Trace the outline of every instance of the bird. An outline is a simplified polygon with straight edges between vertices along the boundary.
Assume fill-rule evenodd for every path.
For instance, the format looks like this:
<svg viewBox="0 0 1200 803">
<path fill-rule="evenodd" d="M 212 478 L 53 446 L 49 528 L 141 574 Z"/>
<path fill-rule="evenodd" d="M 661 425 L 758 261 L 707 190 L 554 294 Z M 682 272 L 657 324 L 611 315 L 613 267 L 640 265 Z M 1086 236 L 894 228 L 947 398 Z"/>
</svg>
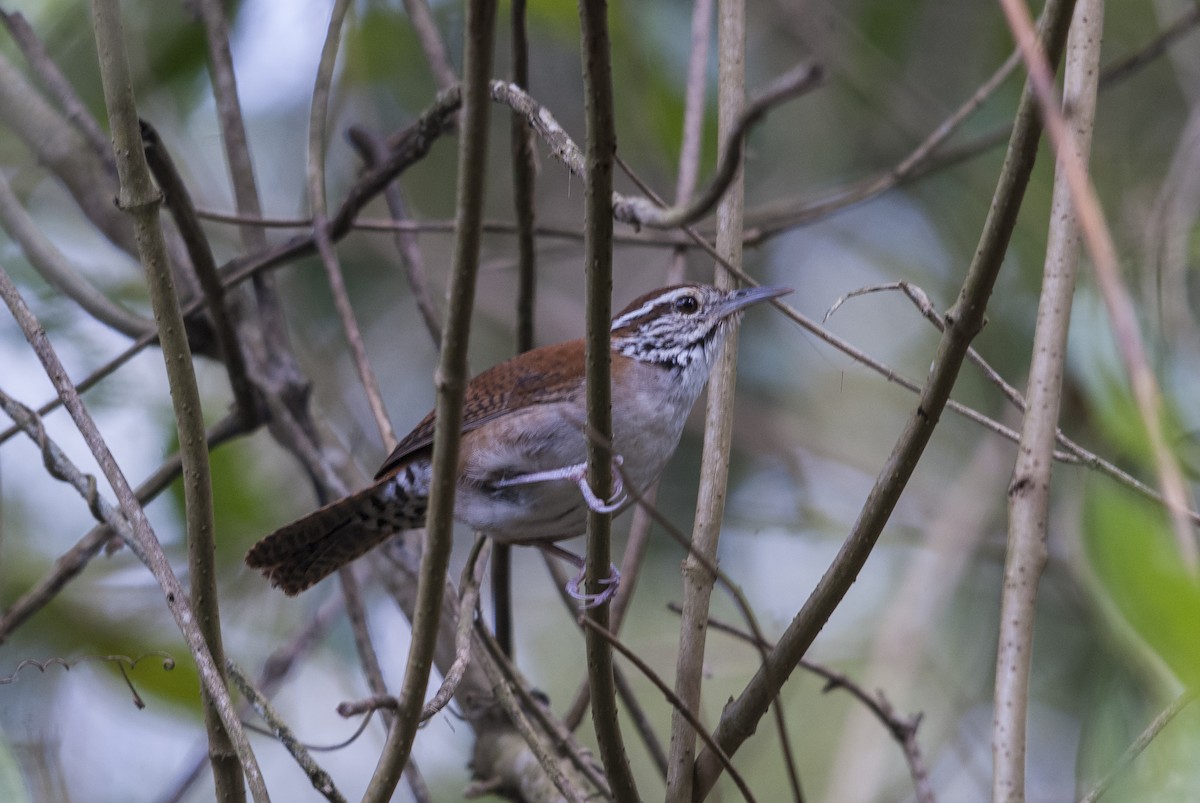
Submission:
<svg viewBox="0 0 1200 803">
<path fill-rule="evenodd" d="M 720 348 L 747 308 L 792 292 L 786 287 L 758 287 L 727 290 L 704 284 L 688 283 L 660 288 L 638 297 L 613 318 L 610 327 L 613 497 L 600 500 L 588 484 L 584 341 L 580 339 L 534 349 L 495 365 L 474 377 L 465 388 L 454 510 L 455 519 L 499 542 L 539 547 L 572 556 L 554 543 L 584 533 L 588 510 L 617 513 L 632 504 L 624 484 L 643 489 L 657 480 L 679 443 L 686 418 L 706 384 Z M 424 527 L 431 479 L 435 413 L 431 411 L 391 452 L 368 487 L 326 505 L 262 538 L 249 550 L 245 562 L 288 595 L 297 595 L 399 532 Z M 615 569 L 600 594 L 581 593 L 582 570 L 567 589 L 590 608 L 610 597 L 620 579 Z"/>
</svg>

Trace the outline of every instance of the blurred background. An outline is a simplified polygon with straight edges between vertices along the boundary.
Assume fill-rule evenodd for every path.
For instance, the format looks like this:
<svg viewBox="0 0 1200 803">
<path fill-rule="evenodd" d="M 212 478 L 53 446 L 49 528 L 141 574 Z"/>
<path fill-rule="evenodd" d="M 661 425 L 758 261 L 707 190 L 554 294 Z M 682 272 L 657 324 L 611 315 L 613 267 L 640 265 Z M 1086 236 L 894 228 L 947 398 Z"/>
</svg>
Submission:
<svg viewBox="0 0 1200 803">
<path fill-rule="evenodd" d="M 987 212 L 1004 148 L 977 145 L 1011 122 L 1023 77 L 1010 77 L 948 143 L 962 157 L 868 201 L 813 218 L 802 210 L 896 165 L 996 70 L 1014 46 L 997 4 L 949 0 L 770 0 L 749 5 L 746 77 L 751 91 L 807 58 L 825 65 L 825 85 L 773 112 L 751 137 L 746 158 L 747 229 L 761 233 L 746 251 L 746 270 L 764 283 L 794 286 L 789 303 L 816 320 L 847 292 L 900 279 L 921 286 L 940 310 L 954 302 Z M 940 800 L 986 800 L 991 786 L 991 703 L 1009 485 L 1016 446 L 948 411 L 868 565 L 808 656 L 884 694 L 899 714 L 922 716 L 918 738 Z M 1030 713 L 1029 800 L 1074 800 L 1095 781 L 1160 710 L 1200 677 L 1200 593 L 1178 570 L 1162 510 L 1122 484 L 1086 467 L 1055 467 L 1048 570 L 1041 583 Z M 203 744 L 194 670 L 152 578 L 127 551 L 96 559 L 43 610 L 0 643 L 0 800 L 158 800 L 168 796 Z M 752 310 L 742 330 L 732 478 L 720 562 L 745 591 L 771 637 L 787 626 L 838 549 L 915 401 L 912 395 L 768 309 Z M 1200 48 L 1194 3 L 1161 0 L 1107 9 L 1102 64 L 1139 54 L 1181 18 L 1183 34 L 1101 88 L 1091 167 L 1165 396 L 1171 442 L 1191 479 L 1200 460 L 1194 229 L 1200 206 Z M 336 590 L 329 584 L 289 600 L 241 563 L 254 540 L 317 505 L 308 479 L 264 430 L 213 452 L 220 586 L 228 655 L 255 668 Z M 248 0 L 228 6 L 235 66 L 266 217 L 294 221 L 308 215 L 305 168 L 309 99 L 331 4 L 314 0 Z M 203 31 L 186 4 L 131 0 L 122 4 L 140 112 L 157 127 L 202 210 L 234 211 L 207 70 Z M 681 136 L 692 4 L 619 0 L 610 5 L 620 154 L 661 196 L 673 196 Z M 353 3 L 339 55 L 329 123 L 328 197 L 335 208 L 360 168 L 342 133 L 355 123 L 385 134 L 409 124 L 437 91 L 400 0 Z M 904 801 L 913 795 L 901 750 L 856 701 L 800 670 L 784 699 L 802 779 L 811 801 Z M 390 234 L 356 230 L 337 249 L 395 428 L 404 433 L 432 407 L 435 349 L 418 315 Z M 1153 467 L 1089 270 L 1080 269 L 1061 428 L 1073 439 L 1153 486 Z M 19 435 L 0 442 L 0 607 L 24 594 L 93 525 L 85 505 L 43 470 L 37 448 Z M 370 475 L 385 456 L 315 256 L 278 269 L 290 330 L 321 412 Z M 107 294 L 140 311 L 149 310 L 140 265 L 97 233 L 59 183 L 0 119 L 0 168 L 42 231 Z M 1044 148 L 977 349 L 1012 385 L 1024 390 L 1042 270 L 1053 163 Z M 136 484 L 174 450 L 174 427 L 160 355 L 149 349 L 85 396 L 127 476 Z M 516 662 L 560 709 L 585 673 L 583 642 L 535 551 L 516 550 Z M 333 707 L 367 695 L 345 619 L 340 618 L 275 699 L 303 740 L 332 745 L 355 730 Z M 938 334 L 898 292 L 848 299 L 827 326 L 904 377 L 924 379 Z M 531 92 L 581 144 L 584 130 L 576 7 L 568 2 L 530 1 Z M 77 381 L 128 345 L 43 282 L 16 245 L 0 233 L 0 261 L 15 279 Z M 1120 778 L 1107 800 L 1193 801 L 1200 792 L 1200 709 L 1186 709 Z M 655 539 L 623 636 L 663 677 L 673 676 L 682 550 L 671 538 Z M 74 0 L 4 2 L 4 11 L 23 13 L 92 113 L 104 117 L 88 4 Z M 539 238 L 536 341 L 546 344 L 583 335 L 582 240 L 572 235 Z M 473 372 L 514 353 L 515 240 L 497 232 L 486 237 L 472 340 Z M 438 800 L 458 800 L 468 780 L 469 728 L 444 714 L 421 731 L 414 752 Z M 454 216 L 455 138 L 445 137 L 399 182 L 413 219 L 444 221 Z M 582 229 L 582 186 L 538 143 L 538 224 L 575 233 Z M 757 652 L 716 632 L 709 639 L 705 716 L 710 723 L 757 669 Z M 54 394 L 16 325 L 0 315 L 0 388 L 33 407 Z M 695 414 L 658 494 L 661 511 L 684 532 L 691 526 L 702 434 Z M 671 251 L 658 244 L 619 244 L 614 263 L 614 309 L 664 282 Z M 377 721 L 353 745 L 319 757 L 347 795 L 361 795 L 384 737 Z M 399 688 L 409 629 L 392 604 L 370 591 L 368 612 L 390 686 Z M 763 801 L 787 794 L 773 729 L 764 726 L 736 759 Z M 135 657 L 158 649 L 178 659 L 170 673 L 152 656 L 128 673 L 147 706 L 137 711 L 114 664 L 16 669 L 23 659 L 117 654 Z M 494 106 L 488 219 L 512 220 L 507 112 Z M 256 751 L 278 800 L 310 800 L 315 794 L 281 747 L 255 736 Z M 1019 415 L 977 369 L 966 367 L 953 397 L 995 420 L 1019 428 Z M 148 507 L 177 571 L 186 571 L 179 485 Z M 429 231 L 418 236 L 434 299 L 442 301 L 453 235 Z M 197 360 L 208 418 L 219 420 L 231 401 L 222 366 Z M 430 3 L 456 67 L 461 65 L 462 5 Z M 100 475 L 67 417 L 54 412 L 46 428 L 80 466 Z M 715 55 L 710 66 L 701 181 L 716 164 Z M 241 252 L 236 227 L 212 221 L 206 227 L 220 262 Z M 632 677 L 664 735 L 670 711 L 645 680 Z M 637 748 L 630 755 L 649 799 L 663 787 Z M 501 8 L 495 75 L 508 74 L 507 5 Z M 0 35 L 0 57 L 36 86 L 11 38 Z M 689 251 L 688 278 L 709 280 L 712 260 Z M 184 800 L 212 798 L 208 769 Z M 715 614 L 734 622 L 734 606 L 720 597 Z M 471 539 L 464 531 L 455 551 L 456 573 Z M 269 230 L 273 242 L 304 228 Z M 388 217 L 378 201 L 363 216 Z"/>
</svg>

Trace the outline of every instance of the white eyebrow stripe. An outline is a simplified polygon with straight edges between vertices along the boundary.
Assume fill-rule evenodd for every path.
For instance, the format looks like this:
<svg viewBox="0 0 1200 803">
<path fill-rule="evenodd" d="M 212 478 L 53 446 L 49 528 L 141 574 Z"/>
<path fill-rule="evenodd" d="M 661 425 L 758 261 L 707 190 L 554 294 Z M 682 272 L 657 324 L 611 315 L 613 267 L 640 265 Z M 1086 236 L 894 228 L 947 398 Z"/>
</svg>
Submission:
<svg viewBox="0 0 1200 803">
<path fill-rule="evenodd" d="M 644 315 L 662 303 L 671 301 L 683 295 L 691 294 L 691 287 L 680 287 L 667 294 L 656 295 L 638 308 L 630 311 L 613 320 L 610 330 L 615 330 Z"/>
</svg>

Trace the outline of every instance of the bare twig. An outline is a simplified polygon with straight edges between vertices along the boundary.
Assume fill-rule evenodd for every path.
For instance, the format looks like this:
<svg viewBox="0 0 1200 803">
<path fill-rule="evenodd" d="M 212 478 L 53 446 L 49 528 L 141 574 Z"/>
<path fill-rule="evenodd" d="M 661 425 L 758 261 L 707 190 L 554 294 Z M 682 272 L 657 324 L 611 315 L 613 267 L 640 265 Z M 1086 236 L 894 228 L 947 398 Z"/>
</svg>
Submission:
<svg viewBox="0 0 1200 803">
<path fill-rule="evenodd" d="M 132 490 L 57 356 L 43 329 L 31 312 L 5 270 L 0 266 L 0 294 L 34 350 L 118 498 L 121 508 L 120 515 L 95 494 L 95 481 L 87 482 L 79 472 L 67 476 L 88 501 L 94 515 L 102 514 L 105 521 L 113 525 L 150 570 L 162 589 L 169 609 L 195 660 L 204 689 L 216 703 L 226 730 L 232 737 L 256 803 L 266 803 L 268 798 L 261 774 L 219 670 L 197 625 L 186 595 Z"/>
<path fill-rule="evenodd" d="M 947 316 L 947 326 L 915 410 L 882 469 L 848 537 L 814 591 L 786 629 L 775 650 L 738 697 L 726 706 L 714 735 L 727 753 L 735 751 L 751 734 L 770 703 L 853 582 L 877 540 L 931 436 L 959 372 L 969 343 L 982 326 L 985 307 L 1004 257 L 1037 150 L 1040 127 L 1031 90 L 1026 90 L 1019 105 L 1013 136 L 983 232 L 957 301 Z M 1053 0 L 1044 9 L 1046 51 L 1058 57 L 1069 21 L 1069 5 Z M 696 759 L 696 794 L 702 795 L 711 789 L 721 771 L 718 760 L 706 751 Z"/>
<path fill-rule="evenodd" d="M 235 747 L 235 730 L 227 720 L 234 714 L 221 675 L 224 659 L 215 567 L 215 550 L 211 477 L 201 401 L 180 304 L 159 219 L 161 196 L 152 179 L 144 152 L 123 37 L 119 6 L 116 0 L 92 0 L 93 22 L 105 101 L 120 183 L 118 204 L 132 216 L 140 262 L 144 267 L 159 333 L 182 458 L 192 619 L 206 644 L 216 673 L 212 681 L 221 687 L 219 695 L 205 683 L 202 698 L 218 799 L 234 802 L 244 800 L 243 771 L 257 799 L 265 795 L 247 744 Z"/>
<path fill-rule="evenodd" d="M 164 195 L 165 203 L 173 218 L 190 257 L 214 324 L 214 332 L 229 379 L 237 411 L 243 416 L 247 426 L 252 427 L 261 418 L 252 383 L 247 376 L 245 360 L 237 334 L 235 320 L 210 246 L 197 218 L 191 197 L 170 155 L 157 132 L 150 124 L 142 121 L 141 130 L 147 163 Z"/>
<path fill-rule="evenodd" d="M 826 680 L 825 693 L 841 688 L 857 700 L 881 723 L 904 752 L 914 784 L 917 800 L 921 803 L 933 803 L 935 797 L 928 783 L 928 771 L 916 740 L 916 734 L 922 718 L 920 714 L 905 719 L 900 717 L 881 692 L 872 695 L 849 676 L 803 658 L 798 666 Z M 723 621 L 710 617 L 706 625 L 758 647 L 761 650 L 771 650 L 774 645 L 761 640 Z M 682 607 L 669 603 L 668 608 L 677 613 L 682 613 Z"/>
<path fill-rule="evenodd" d="M 21 50 L 31 68 L 43 85 L 59 104 L 67 119 L 81 134 L 95 156 L 106 165 L 112 179 L 116 181 L 116 167 L 110 141 L 68 80 L 50 56 L 23 14 L 0 10 L 0 18 Z"/>
<path fill-rule="evenodd" d="M 1200 570 L 1200 548 L 1188 517 L 1189 493 L 1180 467 L 1167 442 L 1162 417 L 1162 397 L 1142 341 L 1135 307 L 1121 277 L 1117 250 L 1083 158 L 1071 148 L 1069 131 L 1059 104 L 1051 70 L 1045 55 L 1039 50 L 1027 7 L 1019 0 L 1001 0 L 1001 5 L 1028 67 L 1030 80 L 1061 170 L 1069 187 L 1078 222 L 1113 329 L 1114 337 L 1130 382 L 1137 407 L 1144 424 L 1160 485 L 1172 523 L 1178 551 L 1183 562 L 1193 574 Z"/>
<path fill-rule="evenodd" d="M 724 768 L 747 802 L 755 800 L 748 786 L 732 764 L 731 760 L 708 734 L 707 730 L 697 717 L 658 675 L 633 651 L 619 641 L 616 636 L 589 617 L 579 617 L 579 623 L 587 630 L 598 634 L 635 666 L 664 696 L 672 706 L 674 712 L 678 712 L 683 716 L 694 733 L 700 737 L 722 762 Z"/>
<path fill-rule="evenodd" d="M 264 695 L 246 678 L 244 673 L 230 660 L 226 666 L 227 672 L 232 680 L 254 709 L 267 724 L 274 735 L 293 757 L 308 777 L 313 787 L 326 799 L 335 803 L 343 803 L 346 799 L 335 786 L 331 777 L 312 758 L 308 750 L 296 737 Z"/>
<path fill-rule="evenodd" d="M 10 605 L 0 616 L 0 644 L 4 643 L 13 632 L 55 598 L 68 582 L 78 576 L 90 562 L 116 534 L 113 528 L 102 520 L 99 524 L 88 532 L 82 539 L 56 560 L 52 569 L 38 582 Z M 180 455 L 173 455 L 134 491 L 140 504 L 146 504 L 164 490 L 180 475 L 182 468 Z M 25 421 L 33 427 L 27 431 L 43 451 L 44 459 L 50 458 L 46 451 L 49 445 L 40 420 L 35 414 L 0 391 L 0 404 L 15 422 Z M 208 446 L 210 450 L 244 433 L 239 416 L 235 413 L 214 425 L 207 434 Z M 13 410 L 21 410 L 22 419 L 13 414 Z M 52 473 L 58 470 L 48 465 Z"/>
<path fill-rule="evenodd" d="M 587 439 L 588 482 L 601 499 L 610 498 L 613 488 L 612 407 L 610 329 L 612 300 L 613 160 L 616 144 L 607 0 L 579 0 L 586 129 L 584 189 L 585 224 L 584 263 L 586 293 L 585 360 L 585 384 L 587 428 L 596 435 Z M 610 644 L 595 631 L 586 632 L 588 680 L 592 699 L 592 718 L 600 756 L 617 800 L 639 800 L 636 783 L 626 754 L 619 723 Z M 587 510 L 586 591 L 597 595 L 605 588 L 600 584 L 611 572 L 611 513 Z M 610 605 L 606 602 L 586 612 L 602 629 L 608 626 Z"/>
<path fill-rule="evenodd" d="M 1088 450 L 1066 435 L 1060 428 L 1056 428 L 1056 441 L 1060 448 L 1051 454 L 1054 461 L 1082 466 L 1106 475 L 1143 496 L 1160 504 L 1165 504 L 1161 493 L 1111 462 Z M 939 332 L 945 331 L 945 322 L 924 290 L 910 282 L 900 281 L 856 289 L 841 296 L 828 308 L 823 320 L 828 320 L 847 300 L 870 293 L 895 290 L 901 291 Z M 968 349 L 967 358 L 980 369 L 987 380 L 998 388 L 1017 410 L 1023 413 L 1027 410 L 1027 402 L 1018 389 L 1010 384 L 973 348 Z M 1019 440 L 1018 433 L 951 400 L 947 404 L 948 408 L 984 426 L 1002 437 L 1015 443 Z M 1192 522 L 1200 524 L 1200 511 L 1188 510 L 1188 516 Z M 905 388 L 908 380 L 896 379 L 897 384 Z"/>
<path fill-rule="evenodd" d="M 617 220 L 636 226 L 646 226 L 656 228 L 674 228 L 693 223 L 709 213 L 724 196 L 738 172 L 747 133 L 771 108 L 799 95 L 818 85 L 822 78 L 822 69 L 812 62 L 799 66 L 779 77 L 753 101 L 747 105 L 729 132 L 729 136 L 724 145 L 716 174 L 701 193 L 683 206 L 664 209 L 645 199 L 633 198 L 615 201 L 612 214 Z"/>
<path fill-rule="evenodd" d="M 685 92 L 681 142 L 675 191 L 675 204 L 682 205 L 691 197 L 697 185 L 703 138 L 709 46 L 714 0 L 696 0 L 692 7 L 689 55 Z M 667 273 L 667 284 L 674 284 L 683 280 L 686 263 L 686 245 L 674 247 Z"/>
<path fill-rule="evenodd" d="M 393 182 L 384 187 L 383 194 L 393 220 L 385 222 L 392 226 L 396 247 L 401 256 L 409 286 L 420 314 L 436 349 L 440 348 L 441 334 L 441 324 L 440 315 L 430 293 L 424 261 L 414 233 L 407 227 L 414 222 L 409 219 L 404 199 L 397 184 Z M 361 126 L 350 126 L 346 137 L 357 151 L 367 169 L 374 168 L 386 158 L 387 149 L 381 137 Z M 448 221 L 447 233 L 454 233 L 453 221 Z"/>
<path fill-rule="evenodd" d="M 404 6 L 430 68 L 435 84 L 439 90 L 445 90 L 457 83 L 458 78 L 450 62 L 446 46 L 437 28 L 436 24 L 426 0 L 404 0 Z"/>
<path fill-rule="evenodd" d="M 387 452 L 398 442 L 393 427 L 387 413 L 378 381 L 367 355 L 360 328 L 348 295 L 343 274 L 330 236 L 327 215 L 325 170 L 327 117 L 330 88 L 345 14 L 349 6 L 349 0 L 338 0 L 334 3 L 323 46 L 312 95 L 309 124 L 307 178 L 309 201 L 313 217 L 313 234 L 318 253 L 324 266 L 337 313 L 349 346 L 354 365 Z"/>
<path fill-rule="evenodd" d="M 513 190 L 513 204 L 517 230 L 516 352 L 521 353 L 534 347 L 534 316 L 536 292 L 535 190 L 536 168 L 530 125 L 522 116 L 513 111 L 510 115 L 510 144 Z M 513 652 L 512 577 L 512 545 L 497 542 L 494 548 L 491 567 L 494 631 L 502 652 L 511 657 Z M 511 81 L 527 92 L 529 88 L 529 48 L 525 0 L 514 0 L 511 9 Z"/>
<path fill-rule="evenodd" d="M 370 635 L 360 584 L 352 566 L 344 566 L 338 572 L 348 620 L 350 624 L 356 651 L 369 688 L 374 696 L 386 696 L 388 692 L 382 669 Z M 386 728 L 391 726 L 391 712 L 385 711 L 382 717 Z"/>
<path fill-rule="evenodd" d="M 545 734 L 539 731 L 530 720 L 514 692 L 521 690 L 519 684 L 511 683 L 501 669 L 505 659 L 499 648 L 487 633 L 480 633 L 481 640 L 488 652 L 479 662 L 489 678 L 496 701 L 513 726 L 534 755 L 546 778 L 563 797 L 572 803 L 584 803 L 590 798 L 576 778 L 565 771 Z M 611 793 L 601 785 L 604 795 L 611 798 Z"/>
<path fill-rule="evenodd" d="M 732 330 L 711 372 L 707 397 L 701 471 L 690 549 L 682 567 L 684 601 L 680 624 L 674 690 L 681 704 L 672 711 L 667 797 L 668 803 L 684 803 L 692 799 L 693 764 L 696 748 L 696 731 L 691 713 L 700 709 L 709 606 L 716 576 L 705 568 L 716 563 L 727 486 L 732 435 L 733 392 L 736 383 L 737 331 Z M 742 148 L 729 152 L 730 143 L 738 143 L 737 123 L 745 105 L 745 4 L 739 0 L 722 3 L 717 13 L 718 46 L 718 147 L 735 156 L 729 173 L 740 177 L 731 182 L 718 207 L 716 250 L 727 263 L 741 269 L 745 187 L 741 176 Z M 737 279 L 717 265 L 715 282 L 719 288 L 732 289 Z M 799 800 L 799 788 L 792 773 L 794 798 Z"/>
<path fill-rule="evenodd" d="M 992 734 L 994 800 L 1024 800 L 1027 717 L 1038 584 L 1049 558 L 1047 544 L 1052 460 L 1061 401 L 1071 309 L 1080 244 L 1076 211 L 1062 158 L 1055 175 L 1043 280 L 1029 370 L 1029 402 L 1023 420 L 1022 432 L 1008 493 L 1009 523 L 997 649 Z M 1090 153 L 1096 105 L 1097 79 L 1104 12 L 1104 0 L 1077 0 L 1067 45 L 1063 102 L 1071 104 L 1073 132 L 1069 142 L 1058 142 L 1059 149 L 1069 149 L 1072 156 L 1085 164 Z"/>
<path fill-rule="evenodd" d="M 424 707 L 421 714 L 421 721 L 427 721 L 443 709 L 455 694 L 471 661 L 471 647 L 475 610 L 478 603 L 481 574 L 486 565 L 490 542 L 485 536 L 477 536 L 462 573 L 460 584 L 460 598 L 457 629 L 455 640 L 455 659 L 444 675 L 443 681 L 437 692 Z"/>
<path fill-rule="evenodd" d="M 6 676 L 0 675 L 0 685 L 13 684 L 23 670 L 32 666 L 42 674 L 51 666 L 59 666 L 68 671 L 85 662 L 102 662 L 117 665 L 123 670 L 127 668 L 131 670 L 144 660 L 153 657 L 161 659 L 163 671 L 172 671 L 175 666 L 175 661 L 168 653 L 161 651 L 151 651 L 134 658 L 124 655 L 83 655 L 68 659 L 57 657 L 42 660 L 34 659 L 25 659 L 19 662 L 10 674 Z M 145 706 L 139 705 L 139 709 Z"/>
<path fill-rule="evenodd" d="M 105 295 L 71 264 L 65 255 L 40 230 L 15 195 L 6 177 L 0 174 L 0 223 L 13 241 L 19 244 L 29 262 L 46 281 L 76 303 L 100 322 L 130 337 L 137 337 L 154 330 L 153 321 L 131 311 Z"/>
<path fill-rule="evenodd" d="M 438 625 L 452 538 L 453 512 L 466 375 L 470 316 L 473 305 L 479 257 L 489 112 L 488 77 L 492 60 L 495 5 L 487 0 L 472 0 L 468 4 L 465 36 L 464 109 L 458 164 L 457 218 L 459 222 L 449 292 L 450 303 L 443 333 L 443 346 L 436 376 L 437 396 L 432 475 L 427 518 L 427 537 L 419 575 L 416 606 L 412 618 L 412 638 L 400 698 L 400 708 L 389 732 L 381 759 L 365 795 L 365 800 L 379 802 L 389 799 L 410 752 L 419 718 L 438 636 Z"/>
</svg>

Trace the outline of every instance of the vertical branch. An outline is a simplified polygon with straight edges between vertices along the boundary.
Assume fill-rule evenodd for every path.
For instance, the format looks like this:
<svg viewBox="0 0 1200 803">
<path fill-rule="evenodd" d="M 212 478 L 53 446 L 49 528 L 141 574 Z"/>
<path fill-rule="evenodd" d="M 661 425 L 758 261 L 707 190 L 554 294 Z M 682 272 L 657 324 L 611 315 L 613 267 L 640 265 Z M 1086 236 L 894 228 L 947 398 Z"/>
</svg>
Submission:
<svg viewBox="0 0 1200 803">
<path fill-rule="evenodd" d="M 435 648 L 451 545 L 463 398 L 465 393 L 470 316 L 473 306 L 481 240 L 490 100 L 488 83 L 494 45 L 495 3 L 490 0 L 470 0 L 467 4 L 463 90 L 463 119 L 459 150 L 456 225 L 457 231 L 449 290 L 449 303 L 435 383 L 437 391 L 436 417 L 425 549 L 421 561 L 415 608 L 412 618 L 412 638 L 398 708 L 377 767 L 363 799 L 380 803 L 391 797 L 410 752 L 420 716 Z"/>
<path fill-rule="evenodd" d="M 262 218 L 262 209 L 237 89 L 236 77 L 230 48 L 228 23 L 221 0 L 198 0 L 198 9 L 205 28 L 214 97 L 238 215 L 253 220 Z M 245 320 L 261 328 L 263 360 L 270 367 L 273 378 L 285 378 L 292 384 L 286 390 L 290 392 L 303 382 L 301 373 L 291 350 L 281 307 L 275 288 L 274 274 L 258 271 L 252 279 L 258 315 L 255 320 Z M 243 244 L 247 253 L 260 253 L 268 247 L 265 233 L 258 225 L 251 223 L 239 228 Z"/>
<path fill-rule="evenodd" d="M 1051 479 L 1072 302 L 1080 244 L 1078 221 L 1061 161 L 1054 182 L 1042 291 L 1039 303 L 1031 359 L 1026 408 L 1009 494 L 1009 529 L 999 627 L 993 714 L 993 801 L 1025 799 L 1026 724 L 1038 582 L 1048 560 L 1046 543 Z M 1066 145 L 1084 165 L 1088 161 L 1094 122 L 1104 6 L 1103 0 L 1077 0 L 1066 51 L 1063 103 L 1071 112 L 1072 135 Z"/>
<path fill-rule="evenodd" d="M 174 408 L 183 472 L 192 610 L 220 679 L 224 665 L 214 555 L 212 490 L 201 403 L 186 333 L 159 221 L 160 195 L 151 178 L 143 148 L 116 0 L 93 0 L 93 20 L 101 73 L 120 182 L 118 205 L 132 215 L 139 254 L 146 273 Z M 217 794 L 220 801 L 244 801 L 242 767 L 211 690 L 204 690 L 204 711 Z"/>
<path fill-rule="evenodd" d="M 676 206 L 685 204 L 696 188 L 703 140 L 706 86 L 705 78 L 707 69 L 713 0 L 694 0 L 691 25 L 691 37 L 685 94 L 682 134 L 675 198 Z M 678 247 L 673 250 L 667 276 L 667 284 L 682 282 L 685 272 L 687 248 Z"/>
<path fill-rule="evenodd" d="M 227 164 L 229 169 L 236 207 L 239 216 L 256 219 L 262 217 L 262 209 L 238 95 L 236 78 L 229 41 L 228 23 L 221 0 L 198 0 L 196 5 L 205 28 L 210 68 L 210 74 Z M 266 247 L 266 236 L 257 225 L 251 223 L 240 227 L 244 247 L 250 252 L 258 252 Z"/>
<path fill-rule="evenodd" d="M 588 481 L 600 499 L 612 496 L 614 465 L 612 450 L 610 329 L 612 278 L 612 172 L 616 147 L 610 42 L 607 23 L 608 3 L 604 0 L 579 0 L 586 125 L 585 223 L 586 345 L 585 357 L 588 437 Z M 601 758 L 617 801 L 639 799 L 621 736 L 614 683 L 611 646 L 595 628 L 586 631 L 586 650 L 595 729 Z M 588 511 L 586 570 L 589 594 L 601 592 L 600 581 L 610 574 L 611 514 Z M 610 607 L 606 602 L 586 613 L 602 628 L 608 628 Z"/>
<path fill-rule="evenodd" d="M 531 129 L 524 115 L 511 111 L 510 116 L 510 130 L 514 211 L 517 230 L 517 254 L 516 351 L 520 353 L 532 349 L 534 342 L 534 315 L 536 291 L 535 206 L 535 185 L 536 173 Z M 496 639 L 505 655 L 512 657 L 511 545 L 496 543 L 492 558 L 492 589 Z M 512 83 L 525 91 L 529 87 L 528 40 L 525 0 L 513 0 L 511 15 L 512 57 Z"/>
<path fill-rule="evenodd" d="M 683 565 L 683 607 L 679 629 L 680 641 L 676 664 L 675 692 L 688 712 L 699 712 L 710 597 L 716 578 L 707 568 L 715 564 L 727 489 L 737 351 L 737 330 L 730 332 L 712 373 L 707 399 L 701 474 L 691 546 Z M 745 105 L 744 73 L 745 59 L 745 8 L 743 0 L 721 0 L 718 5 L 718 147 L 723 153 Z M 670 756 L 668 768 L 668 801 L 679 803 L 692 799 L 693 765 L 696 737 L 693 726 L 679 708 L 672 712 Z M 744 185 L 739 164 L 738 175 L 718 205 L 716 249 L 722 258 L 737 269 L 741 269 L 744 202 Z M 718 264 L 715 283 L 722 288 L 734 287 L 737 280 Z"/>
<path fill-rule="evenodd" d="M 1196 574 L 1200 569 L 1200 552 L 1188 514 L 1190 507 L 1189 492 L 1179 464 L 1167 442 L 1163 427 L 1161 394 L 1142 342 L 1136 308 L 1122 280 L 1115 244 L 1084 163 L 1070 148 L 1063 116 L 1054 104 L 1055 92 L 1052 73 L 1044 57 L 1037 50 L 1026 6 L 1015 0 L 1002 0 L 1001 5 L 1029 70 L 1029 75 L 1046 122 L 1046 128 L 1071 192 L 1079 225 L 1114 332 L 1114 338 L 1129 379 L 1135 402 L 1145 427 L 1163 497 L 1170 515 L 1180 557 L 1190 573 Z"/>
<path fill-rule="evenodd" d="M 850 533 L 811 596 L 790 623 L 764 663 L 739 696 L 726 706 L 713 736 L 729 756 L 748 739 L 775 696 L 855 580 L 880 535 L 926 447 L 944 409 L 971 341 L 983 326 L 986 305 L 1003 262 L 1037 152 L 1041 127 L 1032 88 L 1027 85 L 1021 98 L 1007 152 L 980 239 L 955 305 L 945 315 L 947 324 L 915 408 L 880 472 Z M 1043 38 L 1045 51 L 1052 64 L 1057 62 L 1070 18 L 1071 0 L 1048 0 L 1043 12 Z M 694 799 L 703 798 L 722 772 L 718 760 L 706 750 L 697 757 Z"/>
</svg>

